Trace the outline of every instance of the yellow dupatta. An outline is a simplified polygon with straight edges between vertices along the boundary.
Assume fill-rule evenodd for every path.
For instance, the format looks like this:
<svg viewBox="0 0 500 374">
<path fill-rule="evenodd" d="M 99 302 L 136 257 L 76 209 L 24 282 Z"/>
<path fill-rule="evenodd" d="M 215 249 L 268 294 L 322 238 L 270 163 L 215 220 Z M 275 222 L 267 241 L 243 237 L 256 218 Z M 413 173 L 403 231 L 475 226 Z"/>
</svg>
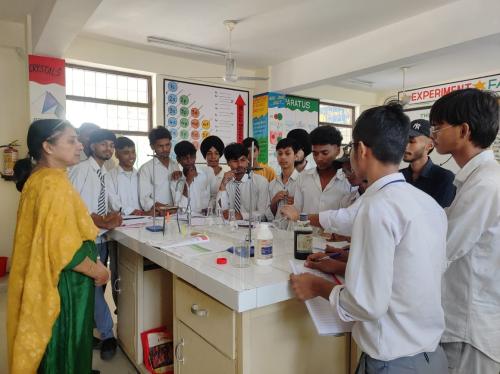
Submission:
<svg viewBox="0 0 500 374">
<path fill-rule="evenodd" d="M 70 262 L 85 240 L 95 240 L 98 231 L 93 222 L 84 203 L 69 181 L 66 171 L 62 169 L 42 168 L 31 175 L 23 188 L 18 211 L 11 270 L 9 276 L 7 318 L 8 353 L 10 372 L 14 374 L 36 373 L 52 334 L 52 328 L 60 312 L 60 300 L 58 285 L 60 273 Z"/>
</svg>

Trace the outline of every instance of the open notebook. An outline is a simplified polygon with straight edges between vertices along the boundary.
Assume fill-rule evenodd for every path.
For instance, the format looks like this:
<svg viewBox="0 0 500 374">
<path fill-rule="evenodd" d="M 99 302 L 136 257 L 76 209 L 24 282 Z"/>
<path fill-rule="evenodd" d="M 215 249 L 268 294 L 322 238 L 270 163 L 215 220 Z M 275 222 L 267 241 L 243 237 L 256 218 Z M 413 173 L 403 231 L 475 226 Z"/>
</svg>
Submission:
<svg viewBox="0 0 500 374">
<path fill-rule="evenodd" d="M 310 314 L 319 335 L 338 335 L 346 332 L 350 332 L 352 327 L 352 323 L 345 322 L 341 320 L 337 312 L 327 300 L 321 297 L 317 297 L 312 299 L 305 301 L 306 306 Z M 297 262 L 293 260 L 290 260 L 290 266 L 294 274 L 300 274 L 306 272 L 308 272 L 326 279 L 333 283 L 334 279 L 330 276 L 317 270 L 303 267 L 303 261 Z"/>
</svg>

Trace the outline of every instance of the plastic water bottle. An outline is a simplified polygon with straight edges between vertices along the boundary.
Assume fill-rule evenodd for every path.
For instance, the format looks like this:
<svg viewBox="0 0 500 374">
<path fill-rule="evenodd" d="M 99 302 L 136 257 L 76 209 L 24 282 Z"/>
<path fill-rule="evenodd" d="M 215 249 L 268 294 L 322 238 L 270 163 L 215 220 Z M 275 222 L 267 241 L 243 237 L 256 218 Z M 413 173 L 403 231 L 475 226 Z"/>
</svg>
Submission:
<svg viewBox="0 0 500 374">
<path fill-rule="evenodd" d="M 255 234 L 255 254 L 254 256 L 256 265 L 269 265 L 272 263 L 273 255 L 273 235 L 269 227 L 269 223 L 260 223 L 257 227 Z"/>
</svg>

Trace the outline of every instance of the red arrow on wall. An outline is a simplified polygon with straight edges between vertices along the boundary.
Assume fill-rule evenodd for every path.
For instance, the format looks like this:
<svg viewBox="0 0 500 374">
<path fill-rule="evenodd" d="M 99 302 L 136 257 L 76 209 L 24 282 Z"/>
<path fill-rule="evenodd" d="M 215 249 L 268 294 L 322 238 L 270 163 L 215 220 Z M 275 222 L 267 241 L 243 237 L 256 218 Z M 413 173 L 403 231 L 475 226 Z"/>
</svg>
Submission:
<svg viewBox="0 0 500 374">
<path fill-rule="evenodd" d="M 240 143 L 243 141 L 244 135 L 244 107 L 246 104 L 241 96 L 240 94 L 235 102 L 235 104 L 237 108 L 236 123 L 237 127 L 237 142 Z"/>
</svg>

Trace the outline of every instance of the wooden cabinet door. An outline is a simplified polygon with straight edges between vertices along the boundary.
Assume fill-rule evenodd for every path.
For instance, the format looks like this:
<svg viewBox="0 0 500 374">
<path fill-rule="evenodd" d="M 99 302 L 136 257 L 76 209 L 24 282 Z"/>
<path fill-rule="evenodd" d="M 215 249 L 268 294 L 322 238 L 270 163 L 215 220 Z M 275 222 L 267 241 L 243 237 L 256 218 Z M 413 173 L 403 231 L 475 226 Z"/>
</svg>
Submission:
<svg viewBox="0 0 500 374">
<path fill-rule="evenodd" d="M 123 349 L 127 355 L 132 361 L 136 362 L 137 345 L 136 347 L 137 319 L 137 293 L 136 274 L 127 267 L 119 263 L 118 268 L 118 273 L 120 277 L 119 287 L 120 291 L 118 297 L 119 311 L 119 315 L 117 327 L 117 335 Z"/>
<path fill-rule="evenodd" d="M 181 322 L 177 320 L 177 332 L 175 340 L 175 346 L 174 350 L 175 358 L 175 374 L 234 374 L 236 369 L 236 362 L 226 357 L 192 330 Z"/>
</svg>

